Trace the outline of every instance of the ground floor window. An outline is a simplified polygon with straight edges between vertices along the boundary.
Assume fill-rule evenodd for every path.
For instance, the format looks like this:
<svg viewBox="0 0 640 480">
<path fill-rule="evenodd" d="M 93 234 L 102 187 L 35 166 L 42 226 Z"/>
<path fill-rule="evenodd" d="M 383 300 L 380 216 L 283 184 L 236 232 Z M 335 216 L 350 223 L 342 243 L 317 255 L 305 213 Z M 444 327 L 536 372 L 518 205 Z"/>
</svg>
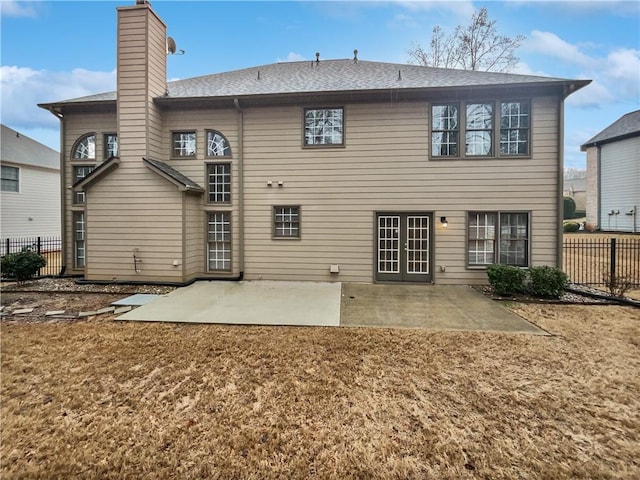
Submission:
<svg viewBox="0 0 640 480">
<path fill-rule="evenodd" d="M 300 238 L 300 206 L 275 206 L 273 212 L 273 227 L 274 237 L 279 238 Z"/>
<path fill-rule="evenodd" d="M 468 220 L 468 266 L 484 266 L 496 263 L 518 266 L 528 266 L 529 260 L 529 243 L 530 239 L 529 226 L 529 214 L 525 212 L 470 212 Z"/>
<path fill-rule="evenodd" d="M 86 231 L 85 212 L 73 212 L 74 246 L 74 262 L 75 268 L 84 268 L 86 261 Z"/>
<path fill-rule="evenodd" d="M 208 214 L 208 236 L 207 247 L 208 271 L 227 271 L 231 270 L 231 229 L 230 212 L 213 212 Z"/>
</svg>

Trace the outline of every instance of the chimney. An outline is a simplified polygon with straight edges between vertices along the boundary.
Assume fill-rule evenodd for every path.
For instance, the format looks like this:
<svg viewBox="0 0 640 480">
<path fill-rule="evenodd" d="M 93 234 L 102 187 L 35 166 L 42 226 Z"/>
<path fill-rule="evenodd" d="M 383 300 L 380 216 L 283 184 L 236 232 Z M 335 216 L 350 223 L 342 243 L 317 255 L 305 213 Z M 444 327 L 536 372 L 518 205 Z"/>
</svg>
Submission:
<svg viewBox="0 0 640 480">
<path fill-rule="evenodd" d="M 159 118 L 159 111 L 152 101 L 156 97 L 164 95 L 167 89 L 166 72 L 166 25 L 152 9 L 150 4 L 143 0 L 136 0 L 135 5 L 117 8 L 118 16 L 117 39 L 117 112 L 120 159 L 123 167 L 130 161 L 139 162 L 145 155 L 161 158 L 160 144 L 162 135 Z"/>
</svg>

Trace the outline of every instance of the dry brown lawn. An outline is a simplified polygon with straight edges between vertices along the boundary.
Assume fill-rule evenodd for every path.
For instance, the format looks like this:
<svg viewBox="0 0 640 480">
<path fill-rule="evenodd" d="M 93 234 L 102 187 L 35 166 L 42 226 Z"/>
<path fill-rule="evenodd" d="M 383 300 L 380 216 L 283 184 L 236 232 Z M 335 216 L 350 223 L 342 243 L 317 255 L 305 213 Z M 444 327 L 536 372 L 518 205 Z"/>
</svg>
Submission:
<svg viewBox="0 0 640 480">
<path fill-rule="evenodd" d="M 516 334 L 440 332 L 427 330 L 257 327 L 123 323 L 104 321 L 46 323 L 2 322 L 1 479 L 243 478 L 402 479 L 640 479 L 640 310 L 627 307 L 511 304 L 512 309 L 556 335 L 550 337 Z"/>
</svg>

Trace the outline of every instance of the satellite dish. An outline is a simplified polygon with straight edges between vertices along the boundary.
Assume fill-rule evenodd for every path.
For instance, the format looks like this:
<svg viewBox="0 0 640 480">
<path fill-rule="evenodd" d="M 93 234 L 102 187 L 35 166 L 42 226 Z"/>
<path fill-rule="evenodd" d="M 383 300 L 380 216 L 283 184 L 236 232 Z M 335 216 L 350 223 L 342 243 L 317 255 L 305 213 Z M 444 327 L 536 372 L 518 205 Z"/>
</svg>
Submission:
<svg viewBox="0 0 640 480">
<path fill-rule="evenodd" d="M 176 44 L 173 38 L 171 37 L 167 37 L 167 42 L 166 40 L 167 48 L 167 54 L 171 54 L 171 55 L 175 54 L 176 50 Z"/>
</svg>

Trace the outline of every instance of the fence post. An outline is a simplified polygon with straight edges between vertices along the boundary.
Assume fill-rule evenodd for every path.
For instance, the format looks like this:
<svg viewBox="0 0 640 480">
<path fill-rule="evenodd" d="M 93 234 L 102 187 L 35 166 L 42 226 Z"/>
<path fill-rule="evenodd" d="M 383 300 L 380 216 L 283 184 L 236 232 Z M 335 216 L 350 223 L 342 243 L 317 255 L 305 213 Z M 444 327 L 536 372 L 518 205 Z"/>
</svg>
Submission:
<svg viewBox="0 0 640 480">
<path fill-rule="evenodd" d="M 610 257 L 610 274 L 609 289 L 613 292 L 616 285 L 616 238 L 611 238 Z"/>
<path fill-rule="evenodd" d="M 6 248 L 5 253 L 7 256 L 10 252 L 10 240 L 8 237 L 6 240 Z"/>
</svg>

